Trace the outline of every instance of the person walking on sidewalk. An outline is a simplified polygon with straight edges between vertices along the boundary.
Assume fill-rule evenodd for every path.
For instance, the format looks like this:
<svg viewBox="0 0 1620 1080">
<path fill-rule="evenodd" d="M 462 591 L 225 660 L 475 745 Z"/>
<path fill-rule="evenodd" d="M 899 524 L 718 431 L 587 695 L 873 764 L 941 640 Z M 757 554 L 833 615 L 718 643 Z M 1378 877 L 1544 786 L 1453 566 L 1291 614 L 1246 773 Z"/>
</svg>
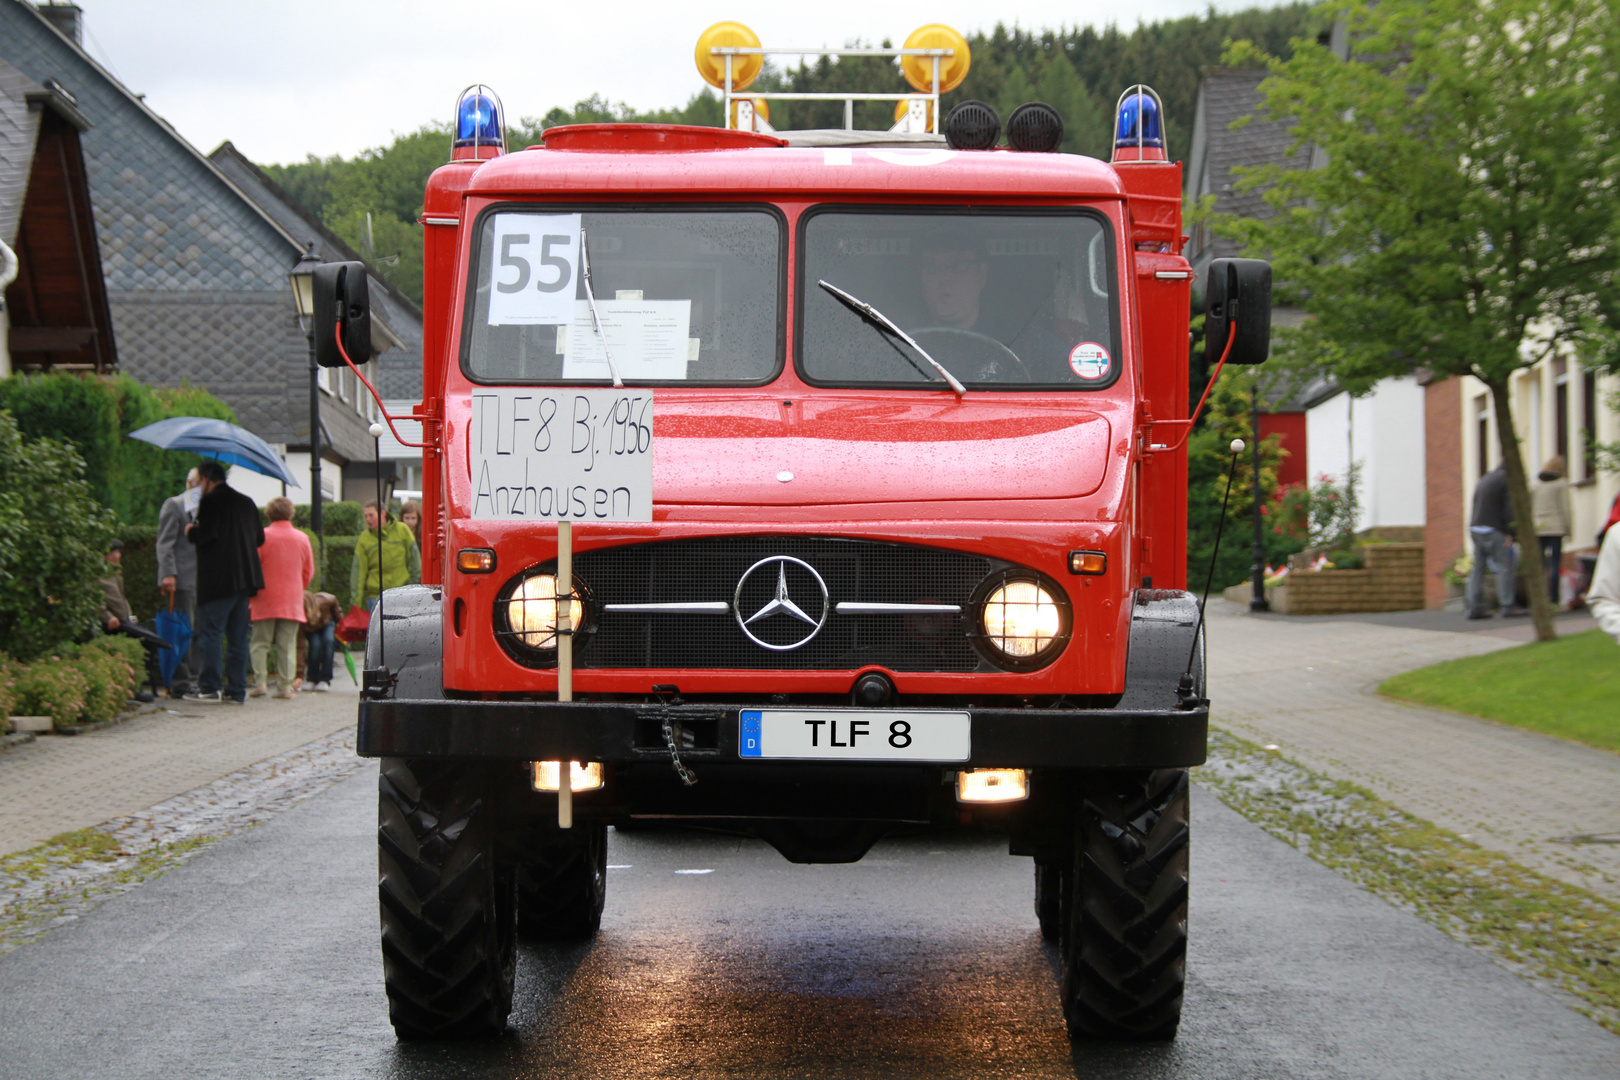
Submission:
<svg viewBox="0 0 1620 1080">
<path fill-rule="evenodd" d="M 285 496 L 271 499 L 265 510 L 271 523 L 263 531 L 263 541 L 258 551 L 265 587 L 250 599 L 251 652 L 255 681 L 252 696 L 264 696 L 268 691 L 268 656 L 274 649 L 279 683 L 278 698 L 289 699 L 295 696 L 296 645 L 299 627 L 305 619 L 303 593 L 313 579 L 314 563 L 310 539 L 292 525 L 294 506 Z"/>
<path fill-rule="evenodd" d="M 1515 604 L 1516 591 L 1513 587 L 1513 571 L 1518 560 L 1513 559 L 1513 508 L 1508 500 L 1508 471 L 1506 465 L 1499 465 L 1480 478 L 1474 490 L 1474 513 L 1468 519 L 1468 535 L 1474 542 L 1474 568 L 1468 574 L 1468 619 L 1491 619 L 1484 600 L 1487 566 L 1497 575 L 1497 600 L 1502 615 L 1524 615 L 1524 609 Z"/>
<path fill-rule="evenodd" d="M 1524 614 L 1515 602 L 1515 561 L 1511 544 L 1513 519 L 1505 467 L 1500 465 L 1480 479 L 1474 494 L 1470 530 L 1474 551 L 1473 564 L 1467 584 L 1467 619 L 1491 618 L 1483 603 L 1483 584 L 1487 565 L 1495 574 L 1501 615 Z"/>
<path fill-rule="evenodd" d="M 1555 455 L 1547 461 L 1531 490 L 1532 510 L 1544 567 L 1546 571 L 1549 596 L 1555 607 L 1559 602 L 1560 569 L 1563 540 L 1572 533 L 1568 482 L 1566 478 L 1565 461 L 1562 455 Z"/>
<path fill-rule="evenodd" d="M 155 547 L 161 601 L 177 612 L 183 612 L 194 629 L 196 622 L 196 583 L 197 563 L 196 548 L 185 541 L 185 527 L 193 520 L 199 497 L 200 474 L 195 467 L 188 472 L 183 493 L 167 498 L 161 505 Z M 178 699 L 192 690 L 193 672 L 196 666 L 195 634 L 193 643 L 179 659 L 169 686 L 169 697 Z"/>
<path fill-rule="evenodd" d="M 194 699 L 243 703 L 246 695 L 246 679 L 250 639 L 250 598 L 265 586 L 258 551 L 265 538 L 257 507 L 251 498 L 227 485 L 224 467 L 210 459 L 199 466 L 202 493 L 196 520 L 186 528 L 186 535 L 197 551 L 197 648 L 201 670 Z M 227 639 L 227 649 L 222 659 L 222 637 Z"/>
<path fill-rule="evenodd" d="M 373 500 L 365 503 L 364 510 L 367 531 L 357 539 L 350 580 L 351 601 L 354 606 L 362 606 L 369 611 L 375 604 L 380 591 L 419 582 L 421 578 L 420 554 L 413 532 L 406 524 L 394 520 Z"/>
</svg>

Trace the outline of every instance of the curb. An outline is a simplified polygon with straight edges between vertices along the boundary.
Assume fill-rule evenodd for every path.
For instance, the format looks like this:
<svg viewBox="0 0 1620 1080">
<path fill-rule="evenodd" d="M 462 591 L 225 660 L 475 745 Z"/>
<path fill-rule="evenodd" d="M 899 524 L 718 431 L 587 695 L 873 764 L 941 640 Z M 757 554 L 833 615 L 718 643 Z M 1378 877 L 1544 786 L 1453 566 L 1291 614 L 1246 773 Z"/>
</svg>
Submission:
<svg viewBox="0 0 1620 1080">
<path fill-rule="evenodd" d="M 57 736 L 72 736 L 86 734 L 124 723 L 139 716 L 158 711 L 163 707 L 155 701 L 150 703 L 144 703 L 111 719 L 103 721 L 96 721 L 56 728 L 50 733 Z M 28 734 L 28 741 L 32 741 L 34 735 Z M 7 738 L 15 738 L 18 736 L 11 736 Z"/>
<path fill-rule="evenodd" d="M 36 737 L 35 733 L 17 733 L 0 736 L 0 753 L 4 753 L 35 741 Z"/>
</svg>

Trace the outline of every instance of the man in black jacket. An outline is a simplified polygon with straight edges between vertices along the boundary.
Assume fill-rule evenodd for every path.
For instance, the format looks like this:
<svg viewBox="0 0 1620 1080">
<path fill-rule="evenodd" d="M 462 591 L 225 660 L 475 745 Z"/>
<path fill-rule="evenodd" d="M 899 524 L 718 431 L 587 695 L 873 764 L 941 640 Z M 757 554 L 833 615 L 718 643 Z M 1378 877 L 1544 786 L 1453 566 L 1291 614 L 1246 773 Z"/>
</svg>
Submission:
<svg viewBox="0 0 1620 1080">
<path fill-rule="evenodd" d="M 197 601 L 196 647 L 201 669 L 195 699 L 245 703 L 250 634 L 249 600 L 264 584 L 258 552 L 265 535 L 254 500 L 228 486 L 223 466 L 209 459 L 199 466 L 202 494 L 195 522 L 186 528 L 186 537 L 197 549 L 196 597 Z M 228 641 L 222 693 L 221 635 Z"/>
<path fill-rule="evenodd" d="M 1516 605 L 1515 572 L 1516 561 L 1512 547 L 1513 517 L 1505 467 L 1500 465 L 1480 479 L 1475 489 L 1469 530 L 1473 547 L 1473 564 L 1467 584 L 1467 618 L 1472 619 L 1490 618 L 1492 613 L 1485 610 L 1482 593 L 1487 567 L 1495 573 L 1501 615 L 1520 615 L 1524 610 Z"/>
</svg>

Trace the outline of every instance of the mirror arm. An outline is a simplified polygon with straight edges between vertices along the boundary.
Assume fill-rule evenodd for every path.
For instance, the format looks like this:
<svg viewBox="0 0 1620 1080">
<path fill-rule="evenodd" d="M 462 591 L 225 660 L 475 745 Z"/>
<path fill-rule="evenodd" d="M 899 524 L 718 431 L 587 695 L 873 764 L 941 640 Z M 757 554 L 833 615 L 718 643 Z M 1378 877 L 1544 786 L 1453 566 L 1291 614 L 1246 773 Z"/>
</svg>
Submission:
<svg viewBox="0 0 1620 1080">
<path fill-rule="evenodd" d="M 1233 345 L 1238 335 L 1235 325 L 1228 332 L 1226 346 L 1192 415 L 1185 420 L 1154 421 L 1150 426 L 1148 440 L 1145 450 L 1150 453 L 1171 452 L 1181 449 L 1190 435 L 1232 351 Z M 1152 430 L 1160 427 L 1179 427 L 1181 431 L 1180 437 L 1172 443 L 1153 443 L 1152 438 Z"/>
<path fill-rule="evenodd" d="M 414 442 L 403 439 L 393 424 L 396 419 L 409 419 L 405 417 L 396 417 L 389 414 L 378 392 L 349 356 L 343 344 L 342 326 L 335 329 L 335 338 L 338 351 L 343 360 L 365 386 L 376 402 L 380 413 L 388 425 L 395 438 L 401 445 L 416 448 L 426 448 L 431 444 L 424 442 Z"/>
</svg>

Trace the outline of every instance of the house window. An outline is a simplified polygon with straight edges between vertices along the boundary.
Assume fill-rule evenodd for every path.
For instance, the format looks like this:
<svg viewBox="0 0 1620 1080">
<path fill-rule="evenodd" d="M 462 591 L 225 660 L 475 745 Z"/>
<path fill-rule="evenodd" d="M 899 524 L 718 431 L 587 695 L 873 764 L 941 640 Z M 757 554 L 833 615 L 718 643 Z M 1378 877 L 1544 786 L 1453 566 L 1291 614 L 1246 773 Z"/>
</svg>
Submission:
<svg viewBox="0 0 1620 1080">
<path fill-rule="evenodd" d="M 1589 369 L 1582 375 L 1582 411 L 1583 433 L 1582 443 L 1583 479 L 1594 479 L 1597 473 L 1594 447 L 1597 436 L 1596 428 L 1597 410 L 1597 391 L 1596 372 Z"/>
<path fill-rule="evenodd" d="M 1554 454 L 1568 457 L 1569 439 L 1569 411 L 1567 362 L 1562 358 L 1556 358 L 1553 367 L 1555 378 L 1555 443 L 1553 449 Z"/>
<path fill-rule="evenodd" d="M 1489 426 L 1490 412 L 1488 395 L 1482 394 L 1475 398 L 1477 475 L 1483 477 L 1488 471 L 1490 457 L 1489 434 Z"/>
</svg>

